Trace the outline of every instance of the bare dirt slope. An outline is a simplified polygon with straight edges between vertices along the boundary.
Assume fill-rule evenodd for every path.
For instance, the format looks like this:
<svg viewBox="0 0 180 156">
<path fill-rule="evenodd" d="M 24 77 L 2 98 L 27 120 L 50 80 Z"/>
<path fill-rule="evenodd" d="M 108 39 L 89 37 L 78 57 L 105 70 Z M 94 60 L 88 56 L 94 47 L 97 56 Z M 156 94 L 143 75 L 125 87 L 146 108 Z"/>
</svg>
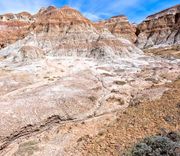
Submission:
<svg viewBox="0 0 180 156">
<path fill-rule="evenodd" d="M 114 122 L 110 124 L 103 130 L 99 134 L 92 138 L 86 137 L 82 139 L 80 146 L 84 151 L 84 155 L 123 155 L 123 152 L 127 154 L 129 149 L 136 143 L 142 139 L 149 136 L 166 133 L 172 131 L 180 131 L 180 77 L 175 82 L 164 85 L 170 89 L 165 92 L 161 98 L 157 100 L 153 101 L 145 100 L 138 104 L 128 108 L 122 113 L 118 113 L 118 118 Z"/>
<path fill-rule="evenodd" d="M 96 143 L 96 138 L 103 137 L 103 135 L 114 135 L 117 139 L 105 137 L 103 141 L 108 143 L 118 141 L 119 133 L 122 134 L 122 141 L 125 144 L 120 144 L 123 148 L 128 147 L 139 138 L 157 131 L 160 122 L 164 116 L 160 110 L 154 108 L 153 102 L 146 101 L 160 99 L 164 92 L 168 90 L 170 86 L 164 84 L 168 82 L 173 81 L 179 76 L 179 61 L 163 59 L 158 57 L 153 58 L 145 55 L 140 55 L 136 57 L 119 58 L 113 62 L 101 61 L 89 58 L 55 57 L 48 57 L 31 62 L 9 63 L 8 59 L 0 62 L 3 67 L 1 70 L 1 95 L 0 108 L 1 113 L 0 141 L 1 155 L 21 155 L 25 154 L 36 155 L 62 155 L 82 155 L 89 150 L 96 154 L 93 146 L 99 148 L 99 151 L 104 151 L 103 148 L 108 148 L 105 144 L 100 147 Z M 177 128 L 177 113 L 173 114 L 174 108 L 170 109 L 162 104 L 160 108 L 165 107 L 167 111 L 171 111 L 175 125 L 167 125 L 168 130 Z M 145 103 L 136 107 L 128 108 L 130 104 L 132 106 L 140 103 Z M 142 125 L 153 126 L 145 129 Z M 91 148 L 91 140 L 94 141 Z M 155 131 L 150 130 L 156 127 Z M 156 110 L 152 116 L 153 110 Z M 124 110 L 126 113 L 121 114 Z M 126 141 L 130 138 L 130 142 Z M 170 96 L 169 99 L 174 99 Z M 153 123 L 155 119 L 157 122 Z"/>
</svg>

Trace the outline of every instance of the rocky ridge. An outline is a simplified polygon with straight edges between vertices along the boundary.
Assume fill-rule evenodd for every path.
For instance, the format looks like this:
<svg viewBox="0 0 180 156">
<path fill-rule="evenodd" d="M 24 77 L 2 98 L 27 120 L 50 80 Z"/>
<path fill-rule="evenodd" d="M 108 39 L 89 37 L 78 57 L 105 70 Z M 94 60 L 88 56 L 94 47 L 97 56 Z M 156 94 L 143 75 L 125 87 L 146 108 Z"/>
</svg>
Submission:
<svg viewBox="0 0 180 156">
<path fill-rule="evenodd" d="M 98 22 L 97 24 L 101 25 L 103 27 L 108 29 L 111 33 L 117 37 L 122 38 L 124 38 L 130 40 L 133 44 L 136 41 L 137 37 L 135 33 L 136 33 L 136 27 L 128 21 L 127 17 L 123 15 L 118 15 L 120 16 L 115 16 L 111 18 L 104 21 Z"/>
<path fill-rule="evenodd" d="M 41 9 L 35 16 L 35 21 L 30 25 L 29 32 L 24 39 L 8 47 L 12 49 L 14 55 L 15 53 L 21 53 L 23 46 L 30 47 L 36 47 L 36 49 L 40 49 L 44 54 L 55 56 L 83 56 L 88 57 L 101 58 L 105 56 L 108 57 L 114 57 L 117 55 L 122 55 L 127 56 L 133 53 L 143 53 L 139 49 L 135 47 L 132 43 L 125 39 L 115 37 L 110 31 L 103 29 L 105 28 L 100 28 L 92 22 L 81 15 L 81 13 L 69 7 L 65 6 L 65 7 L 59 9 L 54 7 L 49 7 L 46 9 Z M 2 51 L 7 51 L 6 48 Z"/>
<path fill-rule="evenodd" d="M 139 48 L 144 49 L 155 47 L 160 47 L 175 45 L 179 44 L 179 9 L 179 5 L 170 8 L 162 11 L 153 15 L 147 17 L 143 22 L 136 26 L 130 23 L 127 18 L 123 15 L 115 16 L 109 19 L 102 21 L 94 23 L 87 19 L 82 16 L 79 12 L 68 7 L 67 6 L 63 8 L 59 9 L 52 6 L 46 8 L 42 8 L 36 15 L 31 15 L 27 12 L 23 12 L 18 14 L 5 14 L 0 16 L 0 42 L 1 48 L 5 48 L 9 44 L 13 43 L 18 40 L 25 38 L 28 34 L 34 30 L 35 34 L 38 34 L 40 31 L 50 34 L 53 41 L 52 37 L 53 33 L 56 34 L 55 32 L 60 31 L 62 39 L 66 38 L 65 33 L 70 27 L 71 31 L 77 31 L 77 28 L 73 28 L 76 24 L 76 27 L 80 21 L 81 25 L 78 29 L 85 33 L 85 28 L 86 26 L 89 32 L 86 32 L 87 36 L 94 37 L 89 39 L 92 40 L 84 50 L 96 50 L 103 51 L 102 48 L 99 48 L 99 44 L 102 47 L 102 44 L 111 44 L 110 47 L 120 43 L 116 43 L 116 39 L 112 37 L 112 35 L 121 39 L 124 38 L 136 44 Z M 76 43 L 68 47 L 81 47 L 78 53 L 86 46 L 83 45 L 87 44 L 82 42 L 80 46 Z M 67 45 L 61 44 L 63 45 L 59 45 L 63 50 L 67 49 Z M 120 50 L 115 46 L 114 51 Z M 88 35 L 88 33 L 92 33 L 92 31 L 94 35 Z M 104 41 L 98 41 L 101 37 Z M 67 12 L 64 17 L 63 12 Z M 69 12 L 69 15 L 66 14 Z M 80 38 L 83 36 L 79 36 Z M 65 27 L 62 26 L 65 25 Z M 42 38 L 42 32 L 41 35 Z"/>
<path fill-rule="evenodd" d="M 35 36 L 34 40 L 36 40 L 34 44 L 38 43 L 39 48 L 43 49 L 47 53 L 52 55 L 67 56 L 65 55 L 72 56 L 70 55 L 79 56 L 84 56 L 98 58 L 102 58 L 103 56 L 107 56 L 112 57 L 116 55 L 128 55 L 134 49 L 135 53 L 141 52 L 132 44 L 128 41 L 124 39 L 118 39 L 108 31 L 105 31 L 103 27 L 103 29 L 99 30 L 94 23 L 82 16 L 80 12 L 66 6 L 64 8 L 58 9 L 54 7 L 50 7 L 44 10 L 41 10 L 36 16 L 36 21 L 32 25 L 32 29 Z M 127 48 L 127 44 L 129 45 Z M 47 41 L 48 38 L 48 43 Z"/>
<path fill-rule="evenodd" d="M 5 48 L 6 46 L 15 42 L 18 40 L 23 39 L 29 32 L 29 30 L 28 30 L 30 26 L 33 21 L 33 16 L 30 14 L 26 12 L 21 12 L 23 13 L 15 14 L 10 13 L 8 14 L 0 15 L 0 49 Z"/>
<path fill-rule="evenodd" d="M 157 47 L 162 47 L 175 45 L 179 45 L 180 43 L 180 5 L 178 5 L 171 8 L 167 9 L 155 14 L 148 17 L 142 23 L 138 25 L 137 30 L 138 39 L 136 43 L 137 46 L 142 49 L 146 48 Z"/>
</svg>

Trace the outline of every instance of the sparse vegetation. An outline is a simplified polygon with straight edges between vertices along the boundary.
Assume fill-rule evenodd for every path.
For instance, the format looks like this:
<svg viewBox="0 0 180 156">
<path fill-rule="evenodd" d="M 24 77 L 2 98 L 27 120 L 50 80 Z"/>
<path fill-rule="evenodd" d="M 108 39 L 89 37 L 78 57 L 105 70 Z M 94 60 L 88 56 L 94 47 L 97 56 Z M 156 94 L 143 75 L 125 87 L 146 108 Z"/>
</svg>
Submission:
<svg viewBox="0 0 180 156">
<path fill-rule="evenodd" d="M 30 142 L 26 142 L 24 143 L 19 145 L 19 149 L 18 150 L 15 154 L 15 156 L 26 156 L 24 155 L 29 156 L 33 155 L 34 151 L 40 150 L 39 149 L 39 148 L 37 144 L 39 144 L 35 141 L 28 141 Z"/>
<path fill-rule="evenodd" d="M 165 136 L 161 136 L 159 135 L 146 138 L 144 140 L 137 144 L 135 146 L 131 152 L 130 156 L 176 156 L 180 155 L 180 138 L 179 134 L 175 133 L 176 132 L 171 132 Z"/>
</svg>

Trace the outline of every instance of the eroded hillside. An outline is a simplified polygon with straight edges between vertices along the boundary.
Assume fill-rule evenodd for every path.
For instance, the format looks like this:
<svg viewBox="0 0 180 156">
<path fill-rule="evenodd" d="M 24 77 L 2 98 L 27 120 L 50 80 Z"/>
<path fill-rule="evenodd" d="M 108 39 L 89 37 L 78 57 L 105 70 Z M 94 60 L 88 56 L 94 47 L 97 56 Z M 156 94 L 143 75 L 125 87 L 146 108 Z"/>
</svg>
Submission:
<svg viewBox="0 0 180 156">
<path fill-rule="evenodd" d="M 106 153 L 109 155 L 116 155 L 120 154 L 138 140 L 148 135 L 158 132 L 160 127 L 169 130 L 178 130 L 179 120 L 177 103 L 179 99 L 179 90 L 180 60 L 176 57 L 162 57 L 154 55 L 148 55 L 133 44 L 131 40 L 135 40 L 135 32 L 134 27 L 129 23 L 125 17 L 115 17 L 106 22 L 94 23 L 87 19 L 78 11 L 66 6 L 60 9 L 50 6 L 51 7 L 41 9 L 36 15 L 27 17 L 21 16 L 19 20 L 23 22 L 28 22 L 28 33 L 12 44 L 9 43 L 0 50 L 0 128 L 0 155 L 5 156 L 18 155 L 16 156 L 33 155 L 61 155 L 102 155 Z M 163 117 L 169 116 L 166 120 L 170 120 L 173 115 L 173 121 L 166 124 Z M 9 23 L 10 22 L 5 16 L 0 19 Z M 164 104 L 169 100 L 168 105 Z"/>
</svg>

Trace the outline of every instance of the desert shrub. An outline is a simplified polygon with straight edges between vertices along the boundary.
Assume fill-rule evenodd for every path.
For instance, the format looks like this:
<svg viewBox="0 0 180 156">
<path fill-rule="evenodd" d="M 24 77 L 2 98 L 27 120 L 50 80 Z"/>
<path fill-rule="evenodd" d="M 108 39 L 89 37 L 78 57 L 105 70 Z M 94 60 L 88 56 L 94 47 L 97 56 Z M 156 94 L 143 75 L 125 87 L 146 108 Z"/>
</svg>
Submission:
<svg viewBox="0 0 180 156">
<path fill-rule="evenodd" d="M 170 133 L 169 133 L 165 136 L 161 136 L 159 135 L 146 138 L 139 143 L 136 144 L 133 148 L 130 155 L 133 156 L 180 156 L 180 136 L 178 133 L 172 132 Z"/>
</svg>

